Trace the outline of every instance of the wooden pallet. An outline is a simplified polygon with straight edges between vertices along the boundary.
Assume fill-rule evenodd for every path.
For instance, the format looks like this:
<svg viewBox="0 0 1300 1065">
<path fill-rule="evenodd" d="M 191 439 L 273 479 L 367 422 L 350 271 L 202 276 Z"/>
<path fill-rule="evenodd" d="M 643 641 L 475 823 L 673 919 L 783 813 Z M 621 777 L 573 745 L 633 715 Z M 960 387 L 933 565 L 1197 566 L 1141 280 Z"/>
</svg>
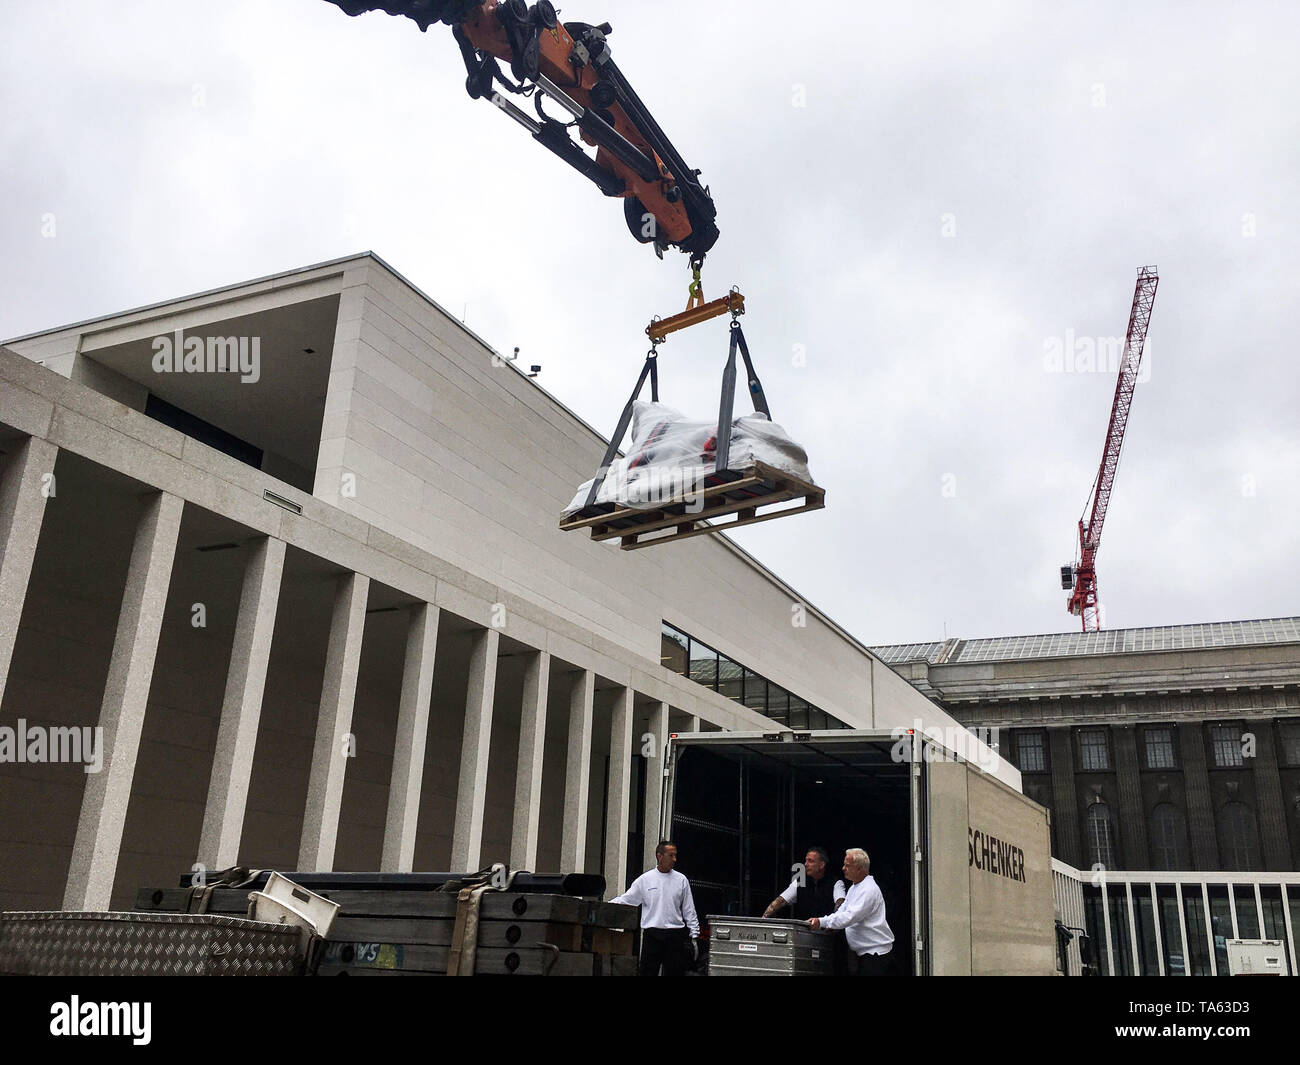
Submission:
<svg viewBox="0 0 1300 1065">
<path fill-rule="evenodd" d="M 726 471 L 706 477 L 705 486 L 692 502 L 679 501 L 654 509 L 639 509 L 607 503 L 593 505 L 559 522 L 561 531 L 589 529 L 593 540 L 602 541 L 619 538 L 621 550 L 635 550 L 694 536 L 714 534 L 738 527 L 823 508 L 825 491 L 810 482 L 804 481 L 761 463 L 740 471 Z M 763 508 L 802 499 L 801 505 L 773 510 Z M 727 521 L 713 522 L 717 518 L 731 518 Z"/>
</svg>

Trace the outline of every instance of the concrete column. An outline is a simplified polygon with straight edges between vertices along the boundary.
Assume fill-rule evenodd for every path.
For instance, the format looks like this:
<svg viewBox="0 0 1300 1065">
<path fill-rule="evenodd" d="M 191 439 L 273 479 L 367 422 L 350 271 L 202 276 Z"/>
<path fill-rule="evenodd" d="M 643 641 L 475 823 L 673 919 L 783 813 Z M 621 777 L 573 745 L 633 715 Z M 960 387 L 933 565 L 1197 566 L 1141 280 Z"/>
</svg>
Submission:
<svg viewBox="0 0 1300 1065">
<path fill-rule="evenodd" d="M 631 786 L 632 734 L 634 689 L 622 688 L 615 700 L 611 714 L 609 769 L 606 810 L 604 875 L 610 897 L 620 894 L 627 888 L 628 835 Z"/>
<path fill-rule="evenodd" d="M 1252 768 L 1258 812 L 1258 823 L 1263 849 L 1264 869 L 1271 871 L 1288 871 L 1292 869 L 1291 852 L 1281 785 L 1281 779 L 1274 738 L 1274 722 L 1270 719 L 1248 721 L 1246 729 L 1256 735 L 1256 752 Z"/>
<path fill-rule="evenodd" d="M 650 713 L 648 730 L 653 739 L 654 757 L 647 759 L 646 778 L 646 798 L 645 802 L 643 868 L 648 869 L 655 863 L 654 851 L 659 839 L 662 795 L 668 738 L 668 724 L 669 708 L 667 703 L 661 702 L 653 707 Z"/>
<path fill-rule="evenodd" d="M 29 437 L 17 446 L 0 474 L 0 703 L 3 697 L 45 511 L 44 476 L 53 473 L 58 448 L 41 438 Z"/>
<path fill-rule="evenodd" d="M 244 575 L 201 834 L 198 861 L 217 871 L 237 864 L 271 646 L 286 551 L 285 541 L 266 537 L 251 544 Z"/>
<path fill-rule="evenodd" d="M 594 675 L 590 670 L 576 673 L 570 696 L 561 854 L 561 872 L 585 872 L 586 829 L 590 776 L 591 733 L 594 708 Z"/>
<path fill-rule="evenodd" d="M 512 868 L 535 871 L 537 856 L 550 666 L 550 655 L 544 651 L 529 657 L 524 673 L 510 862 Z"/>
<path fill-rule="evenodd" d="M 470 662 L 451 860 L 454 872 L 476 871 L 480 867 L 482 839 L 499 642 L 499 629 L 489 628 L 476 634 Z"/>
<path fill-rule="evenodd" d="M 353 572 L 340 577 L 335 595 L 298 861 L 299 871 L 332 871 L 347 761 L 344 744 L 351 727 L 369 587 L 368 576 Z"/>
<path fill-rule="evenodd" d="M 439 619 L 439 609 L 428 603 L 420 603 L 410 608 L 402 682 L 380 870 L 387 872 L 412 872 L 422 777 L 425 758 Z"/>
<path fill-rule="evenodd" d="M 1215 870 L 1220 868 L 1216 830 L 1211 801 L 1206 753 L 1201 724 L 1178 724 L 1182 757 L 1189 833 L 1191 843 L 1194 868 L 1198 870 Z"/>
<path fill-rule="evenodd" d="M 688 726 L 685 732 L 696 733 L 701 731 L 701 718 L 696 715 L 688 715 Z"/>
<path fill-rule="evenodd" d="M 182 515 L 183 501 L 175 495 L 159 493 L 147 497 L 137 525 L 99 719 L 104 765 L 101 772 L 87 775 L 63 905 L 65 910 L 108 910 L 123 832 Z"/>
<path fill-rule="evenodd" d="M 1071 730 L 1067 727 L 1052 727 L 1048 729 L 1053 797 L 1053 815 L 1056 819 L 1058 846 L 1061 852 L 1057 857 L 1077 868 L 1084 868 L 1083 859 L 1087 852 L 1082 845 L 1077 796 L 1074 775 L 1074 763 Z"/>
<path fill-rule="evenodd" d="M 1143 870 L 1152 868 L 1148 843 L 1147 823 L 1141 789 L 1137 729 L 1131 725 L 1119 725 L 1110 729 L 1116 756 L 1117 784 L 1119 803 L 1119 816 L 1118 823 L 1121 861 L 1125 863 L 1123 867 L 1130 870 Z"/>
</svg>

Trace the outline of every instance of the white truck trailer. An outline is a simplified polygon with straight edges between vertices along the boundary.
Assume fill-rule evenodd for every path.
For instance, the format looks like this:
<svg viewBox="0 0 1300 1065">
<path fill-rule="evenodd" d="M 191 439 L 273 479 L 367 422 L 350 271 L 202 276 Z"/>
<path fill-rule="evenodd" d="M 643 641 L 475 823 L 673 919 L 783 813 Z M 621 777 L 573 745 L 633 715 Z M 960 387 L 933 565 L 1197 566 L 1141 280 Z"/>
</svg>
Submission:
<svg viewBox="0 0 1300 1065">
<path fill-rule="evenodd" d="M 832 855 L 830 873 L 838 876 L 845 849 L 860 846 L 870 854 L 871 872 L 881 887 L 895 939 L 896 971 L 924 975 L 1053 975 L 1057 970 L 1048 810 L 925 735 L 877 730 L 831 730 L 810 732 L 722 732 L 673 735 L 665 759 L 661 834 L 678 844 L 680 870 L 690 877 L 697 913 L 757 917 L 786 885 L 808 848 L 820 845 Z"/>
</svg>

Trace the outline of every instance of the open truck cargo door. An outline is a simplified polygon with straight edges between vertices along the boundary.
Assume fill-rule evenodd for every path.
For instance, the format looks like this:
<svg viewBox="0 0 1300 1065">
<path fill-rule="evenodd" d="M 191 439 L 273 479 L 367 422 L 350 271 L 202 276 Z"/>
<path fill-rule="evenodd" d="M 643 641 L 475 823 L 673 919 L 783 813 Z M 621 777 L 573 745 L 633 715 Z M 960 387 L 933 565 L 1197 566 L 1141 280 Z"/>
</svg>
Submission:
<svg viewBox="0 0 1300 1065">
<path fill-rule="evenodd" d="M 1055 970 L 1055 940 L 1048 812 L 1024 795 L 923 735 L 876 730 L 837 730 L 810 732 L 684 734 L 672 737 L 668 746 L 660 824 L 661 837 L 675 839 L 700 913 L 755 917 L 791 879 L 793 864 L 813 845 L 830 849 L 834 874 L 846 847 L 861 846 L 871 855 L 871 871 L 885 895 L 887 918 L 895 937 L 895 972 L 943 975 L 1051 975 Z"/>
</svg>

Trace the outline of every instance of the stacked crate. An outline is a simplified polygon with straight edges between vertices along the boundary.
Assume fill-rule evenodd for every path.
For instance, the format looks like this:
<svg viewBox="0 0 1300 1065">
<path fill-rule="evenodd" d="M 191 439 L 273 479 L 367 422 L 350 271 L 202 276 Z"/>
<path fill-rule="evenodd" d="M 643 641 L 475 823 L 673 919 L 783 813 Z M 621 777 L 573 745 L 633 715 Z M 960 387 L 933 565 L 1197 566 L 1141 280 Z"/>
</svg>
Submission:
<svg viewBox="0 0 1300 1065">
<path fill-rule="evenodd" d="M 490 890 L 481 896 L 474 975 L 635 975 L 636 908 L 575 896 Z M 457 894 L 435 890 L 311 888 L 340 905 L 317 971 L 319 975 L 443 975 L 447 971 L 457 913 Z M 156 912 L 205 912 L 242 916 L 247 912 L 249 888 L 216 887 L 205 893 L 188 888 L 140 889 L 135 909 Z"/>
</svg>

